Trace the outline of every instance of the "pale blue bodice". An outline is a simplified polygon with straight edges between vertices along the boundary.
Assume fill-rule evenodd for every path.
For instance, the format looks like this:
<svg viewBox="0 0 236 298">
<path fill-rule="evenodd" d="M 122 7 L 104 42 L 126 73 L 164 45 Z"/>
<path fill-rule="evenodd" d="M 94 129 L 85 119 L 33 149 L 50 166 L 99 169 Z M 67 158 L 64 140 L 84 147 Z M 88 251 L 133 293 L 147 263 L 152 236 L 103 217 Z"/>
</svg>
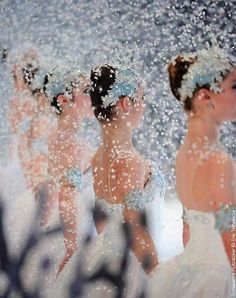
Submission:
<svg viewBox="0 0 236 298">
<path fill-rule="evenodd" d="M 217 230 L 221 233 L 223 233 L 230 230 L 231 229 L 233 225 L 233 220 L 235 223 L 236 213 L 236 206 L 228 205 L 222 205 L 220 209 L 220 210 L 212 212 L 198 212 L 203 214 L 195 216 L 195 219 L 200 222 L 204 224 L 206 224 L 209 222 L 205 219 L 204 215 L 205 213 L 207 214 L 208 213 L 213 215 L 215 220 L 214 226 L 216 230 Z M 186 211 L 185 209 L 183 216 L 183 220 L 187 222 L 188 224 L 188 216 L 186 216 Z"/>
<path fill-rule="evenodd" d="M 235 226 L 236 216 L 236 206 L 228 205 L 222 205 L 221 209 L 219 211 L 215 212 L 214 211 L 215 221 L 215 228 L 221 233 L 228 231 L 231 229 L 232 229 L 233 225 Z"/>
<path fill-rule="evenodd" d="M 162 173 L 156 169 L 154 168 L 150 177 L 148 181 L 143 190 L 134 190 L 128 193 L 124 198 L 124 202 L 127 207 L 136 211 L 140 211 L 140 212 L 144 211 L 147 204 L 154 201 L 154 200 L 156 193 L 158 193 L 160 198 L 164 198 L 166 186 L 166 182 Z"/>
<path fill-rule="evenodd" d="M 131 191 L 124 196 L 123 200 L 123 204 L 116 204 L 108 203 L 105 199 L 101 198 L 96 198 L 96 203 L 100 208 L 102 210 L 109 214 L 116 212 L 122 211 L 126 207 L 134 210 L 140 212 L 144 212 L 147 206 L 153 202 L 157 193 L 159 198 L 163 199 L 165 195 L 166 186 L 166 182 L 164 176 L 160 171 L 153 167 L 151 175 L 143 190 L 137 189 Z"/>
<path fill-rule="evenodd" d="M 70 169 L 64 176 L 68 182 L 78 189 L 81 189 L 82 187 L 82 174 L 81 170 L 77 167 L 73 167 L 75 168 Z"/>
</svg>

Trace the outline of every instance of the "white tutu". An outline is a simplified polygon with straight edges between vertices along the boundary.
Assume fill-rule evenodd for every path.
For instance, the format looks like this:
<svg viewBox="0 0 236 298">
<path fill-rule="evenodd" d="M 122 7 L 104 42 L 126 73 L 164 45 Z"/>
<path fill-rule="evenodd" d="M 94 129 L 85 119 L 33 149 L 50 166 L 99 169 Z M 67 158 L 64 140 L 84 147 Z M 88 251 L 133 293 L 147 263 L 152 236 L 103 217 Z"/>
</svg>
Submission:
<svg viewBox="0 0 236 298">
<path fill-rule="evenodd" d="M 110 204 L 100 197 L 97 201 L 100 207 L 108 216 L 107 222 L 104 230 L 101 234 L 94 238 L 90 244 L 86 247 L 79 247 L 77 251 L 66 266 L 51 289 L 50 294 L 59 297 L 68 297 L 72 281 L 79 284 L 81 275 L 90 276 L 94 274 L 102 265 L 107 264 L 108 271 L 113 274 L 118 272 L 120 268 L 125 249 L 126 242 L 124 236 L 124 231 L 122 225 L 124 223 L 123 214 L 124 204 Z M 159 242 L 162 223 L 160 222 L 164 197 L 164 192 L 165 186 L 163 178 L 159 171 L 153 171 L 150 179 L 142 192 L 135 190 L 128 194 L 124 199 L 128 207 L 137 210 L 141 212 L 145 211 L 148 223 L 150 226 L 150 233 L 155 243 Z M 123 291 L 123 297 L 135 298 L 139 296 L 145 288 L 148 278 L 137 258 L 132 251 L 128 251 L 128 265 L 122 277 L 125 283 L 120 285 Z M 100 279 L 86 284 L 83 288 L 83 297 L 93 297 L 110 298 L 115 297 L 116 292 L 120 289 L 118 285 L 104 279 Z M 135 239 L 134 241 L 140 241 Z"/>
<path fill-rule="evenodd" d="M 148 297 L 153 298 L 157 297 L 168 298 L 224 298 L 231 297 L 232 285 L 231 287 L 232 278 L 231 267 L 229 263 L 219 231 L 215 229 L 215 218 L 213 214 L 209 213 L 192 210 L 186 210 L 186 216 L 189 224 L 191 237 L 183 253 L 173 259 L 158 266 L 152 274 L 148 285 L 149 293 Z"/>
</svg>

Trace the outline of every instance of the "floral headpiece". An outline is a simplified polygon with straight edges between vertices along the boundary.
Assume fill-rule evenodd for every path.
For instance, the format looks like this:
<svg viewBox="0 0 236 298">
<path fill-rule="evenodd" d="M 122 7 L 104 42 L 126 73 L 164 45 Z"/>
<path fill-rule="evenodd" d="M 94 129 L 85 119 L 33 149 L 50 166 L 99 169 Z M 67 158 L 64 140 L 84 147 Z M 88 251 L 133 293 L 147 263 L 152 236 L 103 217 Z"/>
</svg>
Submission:
<svg viewBox="0 0 236 298">
<path fill-rule="evenodd" d="M 221 91 L 219 84 L 224 78 L 226 74 L 234 68 L 236 64 L 235 59 L 217 46 L 213 46 L 213 47 L 205 49 L 200 50 L 195 53 L 182 55 L 184 61 L 195 61 L 189 67 L 188 71 L 183 77 L 182 81 L 181 86 L 178 90 L 180 95 L 180 99 L 184 102 L 187 98 L 191 98 L 193 95 L 197 87 L 201 87 L 207 84 L 210 85 L 210 90 L 217 93 Z"/>
<path fill-rule="evenodd" d="M 107 108 L 109 106 L 115 106 L 121 96 L 126 96 L 133 97 L 138 88 L 139 82 L 140 84 L 140 79 L 138 75 L 133 69 L 129 68 L 116 67 L 116 71 L 115 72 L 116 78 L 114 83 L 106 96 L 102 97 L 103 104 L 102 105 L 103 108 Z"/>
<path fill-rule="evenodd" d="M 77 69 L 69 69 L 65 67 L 55 67 L 51 73 L 47 74 L 47 81 L 45 85 L 45 92 L 48 97 L 52 101 L 54 97 L 56 97 L 61 94 L 63 94 L 71 100 L 72 100 L 72 89 L 75 87 L 79 86 L 80 82 L 80 78 L 83 74 Z"/>
</svg>

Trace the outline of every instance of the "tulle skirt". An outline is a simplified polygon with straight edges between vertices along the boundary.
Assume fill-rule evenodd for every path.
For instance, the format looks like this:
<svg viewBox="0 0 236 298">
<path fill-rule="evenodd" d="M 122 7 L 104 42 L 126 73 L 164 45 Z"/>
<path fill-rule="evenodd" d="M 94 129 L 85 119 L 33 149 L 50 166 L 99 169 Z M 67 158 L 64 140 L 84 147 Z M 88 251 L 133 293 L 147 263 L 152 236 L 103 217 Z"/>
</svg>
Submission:
<svg viewBox="0 0 236 298">
<path fill-rule="evenodd" d="M 157 297 L 168 298 L 225 298 L 236 297 L 231 295 L 232 293 L 232 276 L 230 264 L 215 264 L 217 265 L 197 262 L 185 262 L 181 254 L 173 259 L 158 266 L 151 275 L 148 284 L 148 298 L 153 298 Z"/>
</svg>

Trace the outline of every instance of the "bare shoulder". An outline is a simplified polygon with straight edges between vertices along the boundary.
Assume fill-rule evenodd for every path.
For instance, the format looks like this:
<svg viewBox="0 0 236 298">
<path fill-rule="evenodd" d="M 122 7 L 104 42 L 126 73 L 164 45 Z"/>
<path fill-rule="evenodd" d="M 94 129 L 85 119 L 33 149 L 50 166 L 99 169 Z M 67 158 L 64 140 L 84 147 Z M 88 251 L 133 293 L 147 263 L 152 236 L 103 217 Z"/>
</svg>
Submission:
<svg viewBox="0 0 236 298">
<path fill-rule="evenodd" d="M 227 153 L 222 150 L 219 150 L 210 155 L 208 158 L 203 160 L 199 168 L 199 177 L 208 181 L 201 181 L 207 185 L 206 189 L 210 198 L 212 198 L 216 205 L 220 207 L 220 204 L 232 204 L 236 203 L 236 177 L 234 161 L 232 159 Z"/>
<path fill-rule="evenodd" d="M 127 154 L 127 155 L 119 157 L 114 161 L 111 169 L 111 173 L 110 180 L 111 188 L 116 196 L 116 197 L 123 198 L 125 194 L 135 189 L 140 189 L 141 191 L 144 187 L 147 177 L 148 168 L 148 164 L 143 161 L 138 154 L 136 155 L 131 154 Z"/>
<path fill-rule="evenodd" d="M 234 162 L 232 158 L 225 152 L 222 150 L 218 150 L 214 152 L 211 155 L 206 158 L 202 160 L 201 165 L 202 169 L 203 168 L 209 172 L 209 174 L 214 175 L 222 174 L 222 173 L 230 175 L 234 175 Z"/>
</svg>

